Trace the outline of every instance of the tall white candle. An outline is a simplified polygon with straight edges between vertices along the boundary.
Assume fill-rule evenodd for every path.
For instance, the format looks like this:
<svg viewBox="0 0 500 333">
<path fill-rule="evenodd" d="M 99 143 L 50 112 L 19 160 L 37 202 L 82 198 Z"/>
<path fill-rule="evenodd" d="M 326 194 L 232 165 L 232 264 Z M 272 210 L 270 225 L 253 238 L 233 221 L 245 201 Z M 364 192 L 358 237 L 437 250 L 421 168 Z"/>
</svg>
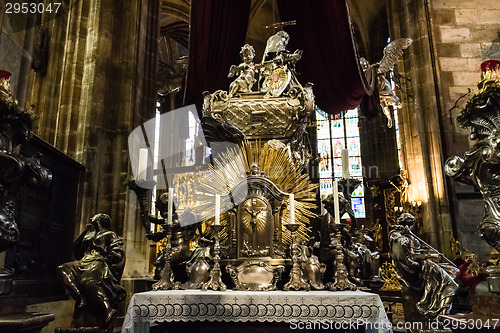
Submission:
<svg viewBox="0 0 500 333">
<path fill-rule="evenodd" d="M 333 187 L 334 203 L 334 220 L 336 224 L 340 224 L 340 214 L 339 199 L 338 186 L 338 182 L 336 179 L 333 183 Z"/>
<path fill-rule="evenodd" d="M 295 207 L 294 200 L 294 195 L 295 194 L 291 193 L 289 195 L 290 204 L 289 208 L 290 212 L 290 223 L 295 223 L 295 214 L 294 205 Z"/>
<path fill-rule="evenodd" d="M 323 202 L 323 200 L 325 200 L 327 196 L 328 195 L 324 194 L 321 197 L 321 215 L 325 215 L 325 206 Z"/>
<path fill-rule="evenodd" d="M 215 225 L 220 225 L 220 196 L 221 195 L 217 194 L 215 196 Z"/>
<path fill-rule="evenodd" d="M 147 175 L 148 157 L 148 149 L 146 148 L 141 148 L 139 152 L 139 156 L 137 174 L 137 179 L 135 180 L 146 180 Z"/>
<path fill-rule="evenodd" d="M 342 149 L 341 153 L 342 169 L 342 178 L 344 179 L 348 179 L 349 177 L 349 158 L 348 149 Z"/>
<path fill-rule="evenodd" d="M 168 197 L 168 218 L 167 223 L 170 225 L 172 225 L 173 207 L 174 190 L 173 188 L 169 188 Z"/>
</svg>

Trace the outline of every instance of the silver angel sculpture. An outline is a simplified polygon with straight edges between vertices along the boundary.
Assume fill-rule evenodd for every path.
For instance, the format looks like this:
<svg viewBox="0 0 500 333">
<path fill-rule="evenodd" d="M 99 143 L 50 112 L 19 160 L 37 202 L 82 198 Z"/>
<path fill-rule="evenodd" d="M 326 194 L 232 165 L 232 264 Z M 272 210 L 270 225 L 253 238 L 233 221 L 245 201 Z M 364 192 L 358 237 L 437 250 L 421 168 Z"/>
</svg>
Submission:
<svg viewBox="0 0 500 333">
<path fill-rule="evenodd" d="M 387 78 L 386 73 L 392 70 L 394 65 L 403 54 L 403 50 L 409 47 L 412 43 L 412 39 L 408 38 L 400 38 L 389 43 L 384 49 L 384 55 L 381 61 L 370 65 L 366 59 L 360 57 L 360 62 L 363 69 L 365 71 L 371 67 L 376 67 L 377 73 L 377 88 L 379 92 L 380 103 L 384 114 L 388 120 L 387 125 L 390 129 L 393 125 L 393 121 L 390 108 L 392 106 L 393 110 L 401 108 L 401 104 L 400 100 L 395 93 L 395 88 Z"/>
<path fill-rule="evenodd" d="M 457 119 L 461 126 L 470 129 L 470 137 L 475 143 L 470 150 L 465 152 L 464 157 L 454 156 L 449 158 L 445 165 L 445 171 L 447 175 L 460 182 L 475 186 L 481 191 L 485 205 L 485 215 L 479 227 L 481 237 L 491 246 L 500 252 L 500 131 L 500 76 L 496 81 L 485 87 L 469 101 L 465 108 Z"/>
<path fill-rule="evenodd" d="M 279 97 L 284 93 L 298 88 L 302 89 L 301 85 L 297 79 L 295 71 L 295 63 L 301 59 L 302 54 L 302 50 L 297 50 L 292 53 L 287 50 L 288 43 L 290 38 L 288 34 L 282 30 L 268 38 L 262 60 L 259 77 L 259 88 L 261 93 L 266 93 L 265 97 Z"/>
<path fill-rule="evenodd" d="M 237 78 L 231 83 L 229 88 L 228 97 L 232 97 L 238 93 L 247 93 L 252 92 L 253 85 L 256 82 L 255 75 L 259 73 L 259 91 L 266 94 L 266 97 L 280 97 L 285 90 L 295 88 L 302 88 L 296 77 L 294 66 L 296 62 L 300 60 L 302 53 L 301 49 L 291 53 L 286 49 L 289 39 L 289 35 L 284 31 L 279 31 L 268 39 L 261 63 L 254 64 L 255 51 L 252 45 L 246 44 L 241 48 L 240 55 L 243 62 L 238 65 L 231 65 L 228 75 L 229 78 L 237 75 Z"/>
</svg>

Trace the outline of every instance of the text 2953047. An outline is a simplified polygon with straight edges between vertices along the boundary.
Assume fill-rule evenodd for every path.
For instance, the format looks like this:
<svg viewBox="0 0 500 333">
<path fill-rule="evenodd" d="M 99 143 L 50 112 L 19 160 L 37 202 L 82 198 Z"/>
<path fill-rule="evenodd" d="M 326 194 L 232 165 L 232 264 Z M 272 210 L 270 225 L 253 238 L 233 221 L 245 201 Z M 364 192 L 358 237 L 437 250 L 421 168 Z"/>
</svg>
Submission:
<svg viewBox="0 0 500 333">
<path fill-rule="evenodd" d="M 56 13 L 60 10 L 61 4 L 60 2 L 51 2 L 47 3 L 39 2 L 41 3 L 33 2 L 5 2 L 5 14 L 35 14 L 52 13 Z"/>
</svg>

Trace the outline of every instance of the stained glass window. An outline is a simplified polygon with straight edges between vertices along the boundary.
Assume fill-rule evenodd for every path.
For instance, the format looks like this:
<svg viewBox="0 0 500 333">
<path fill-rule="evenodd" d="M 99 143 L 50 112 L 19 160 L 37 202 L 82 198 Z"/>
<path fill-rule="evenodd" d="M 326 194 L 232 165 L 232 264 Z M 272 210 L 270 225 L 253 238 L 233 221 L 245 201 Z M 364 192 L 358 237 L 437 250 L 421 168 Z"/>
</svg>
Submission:
<svg viewBox="0 0 500 333">
<path fill-rule="evenodd" d="M 340 180 L 342 177 L 342 160 L 341 155 L 342 149 L 348 149 L 349 155 L 349 174 L 351 178 L 355 178 L 362 181 L 362 167 L 359 132 L 358 121 L 358 108 L 344 112 L 340 115 L 330 116 L 317 109 L 317 125 L 318 153 L 320 160 L 320 193 L 321 197 L 333 193 L 332 179 Z M 361 184 L 354 190 L 351 201 L 356 218 L 365 218 L 365 207 L 363 187 Z"/>
</svg>

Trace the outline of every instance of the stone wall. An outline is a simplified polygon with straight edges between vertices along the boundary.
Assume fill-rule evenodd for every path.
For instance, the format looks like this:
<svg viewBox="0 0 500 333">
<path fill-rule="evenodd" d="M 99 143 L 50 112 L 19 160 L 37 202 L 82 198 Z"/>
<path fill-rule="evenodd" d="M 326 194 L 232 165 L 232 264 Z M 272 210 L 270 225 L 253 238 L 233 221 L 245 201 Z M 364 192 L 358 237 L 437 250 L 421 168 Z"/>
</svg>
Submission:
<svg viewBox="0 0 500 333">
<path fill-rule="evenodd" d="M 75 236 L 79 233 L 93 214 L 104 211 L 111 216 L 114 230 L 125 237 L 129 266 L 138 262 L 147 262 L 148 252 L 143 229 L 137 217 L 135 197 L 124 185 L 130 169 L 127 141 L 129 133 L 143 122 L 153 118 L 155 113 L 158 20 L 159 2 L 155 0 L 147 1 L 123 1 L 76 1 L 66 13 L 52 20 L 42 21 L 39 31 L 47 30 L 50 36 L 49 55 L 46 74 L 32 71 L 27 104 L 34 105 L 38 118 L 38 135 L 48 142 L 86 167 L 85 177 L 80 189 L 81 217 L 75 228 Z M 148 274 L 147 264 L 137 265 L 133 272 L 134 277 Z"/>
<path fill-rule="evenodd" d="M 435 36 L 436 52 L 440 78 L 440 87 L 443 103 L 445 122 L 450 125 L 447 132 L 450 142 L 448 149 L 449 154 L 463 154 L 463 148 L 467 146 L 468 131 L 461 128 L 456 124 L 456 118 L 469 96 L 465 97 L 457 103 L 458 107 L 453 109 L 456 100 L 468 93 L 468 88 L 477 93 L 477 84 L 480 79 L 480 64 L 484 61 L 490 59 L 500 59 L 500 2 L 495 0 L 435 0 L 430 2 L 432 14 L 432 23 Z"/>
<path fill-rule="evenodd" d="M 410 37 L 414 42 L 404 53 L 403 60 L 398 63 L 397 69 L 407 80 L 402 80 L 400 96 L 403 107 L 398 112 L 404 160 L 404 169 L 408 171 L 409 180 L 411 185 L 408 191 L 408 201 L 421 201 L 423 225 L 421 231 L 424 238 L 443 252 L 449 254 L 449 242 L 453 234 L 446 186 L 442 166 L 445 160 L 445 154 L 443 150 L 443 137 L 442 122 L 440 116 L 441 103 L 439 93 L 433 54 L 433 34 L 429 28 L 428 9 L 424 0 L 388 1 L 390 33 L 392 40 L 404 37 Z"/>
</svg>

